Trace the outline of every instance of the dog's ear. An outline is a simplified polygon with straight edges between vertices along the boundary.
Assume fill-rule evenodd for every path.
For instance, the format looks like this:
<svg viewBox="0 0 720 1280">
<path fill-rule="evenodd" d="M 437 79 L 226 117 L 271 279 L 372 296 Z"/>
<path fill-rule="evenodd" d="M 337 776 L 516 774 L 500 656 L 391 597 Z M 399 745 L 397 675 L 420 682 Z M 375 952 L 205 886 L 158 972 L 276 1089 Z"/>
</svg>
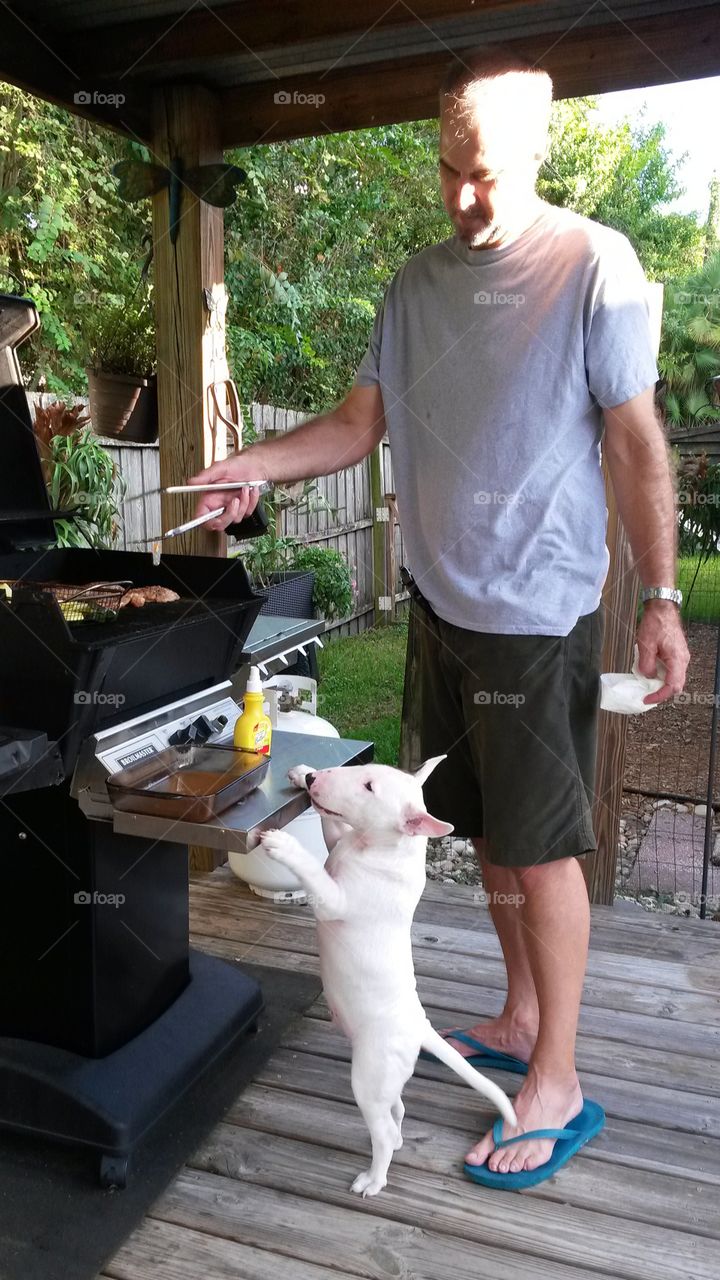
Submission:
<svg viewBox="0 0 720 1280">
<path fill-rule="evenodd" d="M 422 785 L 433 771 L 441 762 L 447 758 L 445 754 L 429 759 L 423 763 L 413 775 L 420 784 Z"/>
<path fill-rule="evenodd" d="M 407 809 L 400 821 L 400 828 L 403 834 L 413 836 L 440 837 L 451 833 L 455 829 L 452 825 L 435 818 L 424 810 Z"/>
</svg>

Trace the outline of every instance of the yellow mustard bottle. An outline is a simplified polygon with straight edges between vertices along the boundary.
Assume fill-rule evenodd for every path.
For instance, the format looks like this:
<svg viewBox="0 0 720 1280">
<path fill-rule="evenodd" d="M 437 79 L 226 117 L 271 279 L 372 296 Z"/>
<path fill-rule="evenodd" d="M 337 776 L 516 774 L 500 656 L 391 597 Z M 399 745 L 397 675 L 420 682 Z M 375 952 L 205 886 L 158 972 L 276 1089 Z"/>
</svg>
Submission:
<svg viewBox="0 0 720 1280">
<path fill-rule="evenodd" d="M 239 749 L 269 754 L 272 734 L 272 725 L 270 719 L 263 710 L 264 699 L 258 666 L 251 666 L 243 703 L 243 711 L 235 723 L 234 734 L 234 746 Z"/>
</svg>

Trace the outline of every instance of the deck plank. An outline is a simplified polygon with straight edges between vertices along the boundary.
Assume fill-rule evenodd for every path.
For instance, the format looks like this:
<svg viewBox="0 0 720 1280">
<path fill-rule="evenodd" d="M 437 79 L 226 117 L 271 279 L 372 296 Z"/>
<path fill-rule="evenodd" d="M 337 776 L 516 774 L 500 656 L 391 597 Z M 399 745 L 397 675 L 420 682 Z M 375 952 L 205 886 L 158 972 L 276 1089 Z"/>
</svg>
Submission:
<svg viewBox="0 0 720 1280">
<path fill-rule="evenodd" d="M 586 972 L 589 978 L 606 978 L 675 991 L 679 989 L 700 994 L 716 995 L 720 978 L 720 930 L 715 944 L 707 946 L 704 955 L 691 964 L 665 960 L 663 953 L 658 956 L 661 935 L 655 935 L 646 953 L 638 952 L 628 955 L 591 949 Z M 263 916 L 237 904 L 202 905 L 197 903 L 193 913 L 193 926 L 198 933 L 206 931 L 212 936 L 220 936 L 246 943 L 263 941 L 265 945 L 291 950 L 301 948 L 314 955 L 317 949 L 314 919 L 304 916 L 298 919 Z M 468 929 L 414 924 L 412 933 L 416 971 L 432 975 L 438 966 L 447 973 L 448 958 L 452 956 L 453 976 L 475 978 L 477 961 L 492 962 L 490 971 L 505 977 L 499 941 L 488 929 Z"/>
<path fill-rule="evenodd" d="M 612 1213 L 620 1218 L 686 1231 L 690 1221 L 695 1231 L 716 1239 L 720 1238 L 720 1217 L 717 1211 L 717 1183 L 666 1168 L 647 1168 L 625 1163 L 621 1174 L 612 1156 L 612 1135 L 606 1131 L 578 1155 L 569 1169 L 523 1196 Z M 356 1154 L 361 1168 L 370 1148 L 361 1116 L 353 1105 L 329 1101 L 323 1096 L 300 1095 L 267 1089 L 263 1096 L 264 1108 L 259 1111 L 254 1095 L 240 1099 L 227 1120 L 237 1126 L 279 1136 L 292 1133 L 294 1139 Z M 460 1178 L 463 1156 L 481 1127 L 473 1116 L 464 1130 L 448 1126 L 444 1112 L 439 1120 L 436 1092 L 434 1112 L 426 1101 L 424 1118 L 420 1118 L 413 1099 L 407 1109 L 403 1147 L 394 1155 L 389 1182 L 393 1182 L 396 1167 Z M 202 1153 L 197 1163 L 204 1167 Z"/>
<path fill-rule="evenodd" d="M 583 1079 L 590 1075 L 617 1078 L 648 1086 L 660 1086 L 673 1090 L 683 1090 L 720 1100 L 720 1078 L 707 1059 L 660 1049 L 638 1048 L 628 1044 L 614 1046 L 611 1057 L 606 1043 L 601 1039 L 580 1034 L 577 1043 L 577 1067 Z M 349 1060 L 349 1045 L 330 1023 L 329 1012 L 322 1018 L 305 1017 L 290 1030 L 284 1041 L 284 1047 Z M 427 1010 L 436 1026 L 453 1026 L 452 1020 L 440 1012 Z M 417 1065 L 421 1073 L 431 1065 L 423 1062 Z"/>
<path fill-rule="evenodd" d="M 720 1033 L 720 1003 L 716 994 L 650 985 L 641 985 L 630 978 L 613 980 L 589 975 L 585 982 L 583 1000 L 586 1008 L 597 1008 L 634 1014 L 643 1014 L 669 1021 L 700 1024 Z M 248 960 L 299 972 L 317 974 L 319 970 L 315 945 L 303 933 L 296 948 L 292 950 L 272 945 L 273 931 L 267 931 L 260 942 L 252 942 L 232 935 L 243 931 L 224 921 L 212 934 L 212 921 L 200 914 L 192 917 L 193 939 L 199 945 L 217 955 Z M 483 988 L 503 992 L 505 988 L 504 966 L 500 959 L 483 958 L 481 968 L 474 960 L 455 954 L 425 956 L 416 949 L 415 954 L 418 988 L 426 993 L 420 996 L 425 1004 L 430 999 L 428 992 L 437 993 L 438 984 L 447 985 L 449 981 L 475 987 L 480 976 Z M 439 1003 L 434 993 L 431 1002 Z"/>
<path fill-rule="evenodd" d="M 483 1244 L 481 1256 L 464 1242 L 418 1224 L 404 1224 L 382 1216 L 382 1204 L 370 1221 L 354 1207 L 308 1199 L 311 1188 L 305 1185 L 292 1191 L 278 1190 L 243 1181 L 241 1190 L 226 1178 L 195 1168 L 184 1171 L 165 1195 L 154 1205 L 153 1214 L 164 1221 L 183 1223 L 228 1239 L 241 1239 L 264 1248 L 269 1244 L 291 1257 L 314 1261 L 335 1269 L 338 1261 L 354 1274 L 379 1280 L 402 1276 L 416 1280 L 436 1280 L 443 1275 L 458 1280 L 477 1280 L 479 1273 L 499 1280 L 604 1280 L 606 1273 L 529 1256 Z M 287 1274 L 283 1266 L 278 1275 Z"/>
<path fill-rule="evenodd" d="M 333 1276 L 351 1274 L 342 1269 L 340 1260 L 331 1268 L 295 1259 L 289 1267 L 281 1255 L 176 1224 L 146 1219 L 113 1258 L 98 1280 L 198 1280 L 202 1277 L 212 1280 L 275 1280 L 282 1276 L 286 1280 L 332 1280 Z"/>
<path fill-rule="evenodd" d="M 583 1151 L 583 1158 L 686 1178 L 715 1187 L 720 1186 L 720 1139 L 704 1135 L 700 1137 L 685 1132 L 617 1118 L 611 1115 L 603 1132 L 602 1145 L 591 1143 Z M 315 1125 L 312 1102 L 315 1097 L 311 1092 L 299 1093 L 274 1085 L 252 1084 L 224 1117 L 227 1123 L 239 1123 L 255 1129 L 306 1138 L 310 1125 Z M 406 1153 L 413 1157 L 429 1144 L 428 1127 L 438 1123 L 438 1092 L 426 1096 L 417 1090 L 409 1100 L 404 1128 Z M 482 1116 L 489 1117 L 489 1112 L 483 1112 L 481 1100 L 469 1092 L 452 1108 L 443 1106 L 442 1125 L 446 1131 L 456 1130 L 462 1135 L 458 1150 L 462 1151 L 470 1136 L 482 1129 Z M 324 1093 L 321 1101 L 336 1125 L 356 1132 L 360 1121 L 352 1099 L 348 1095 L 343 1102 Z"/>
<path fill-rule="evenodd" d="M 361 1200 L 348 1189 L 353 1179 L 369 1160 L 332 1148 L 332 1158 L 327 1147 L 223 1124 L 202 1145 L 192 1162 L 222 1176 L 291 1193 L 298 1187 L 298 1171 L 302 1168 L 302 1185 L 324 1204 L 357 1205 L 357 1212 L 413 1225 L 432 1221 L 434 1229 L 464 1239 L 479 1249 L 488 1245 L 552 1259 L 557 1262 L 609 1271 L 618 1280 L 668 1280 L 717 1280 L 718 1240 L 653 1224 L 652 1232 L 645 1223 L 523 1193 L 521 1213 L 517 1193 L 496 1190 L 491 1196 L 456 1172 L 450 1175 L 394 1165 L 392 1177 L 381 1196 Z M 556 1177 L 571 1192 L 573 1169 L 566 1169 Z"/>
<path fill-rule="evenodd" d="M 587 1095 L 602 1105 L 608 1114 L 625 1119 L 642 1117 L 643 1122 L 698 1135 L 720 1136 L 720 1105 L 715 1097 L 654 1086 L 583 1072 L 582 1085 Z M 288 1089 L 315 1093 L 331 1087 L 330 1059 L 283 1048 L 277 1051 L 255 1078 L 259 1083 L 279 1084 Z M 443 1108 L 449 1110 L 458 1103 L 456 1091 L 465 1095 L 465 1088 L 454 1084 L 449 1072 L 432 1064 L 420 1062 L 403 1095 L 405 1100 L 421 1092 L 430 1080 L 429 1097 L 434 1103 L 438 1087 L 443 1089 Z M 493 1072 L 493 1076 L 508 1093 L 514 1093 L 519 1083 L 519 1077 L 504 1072 Z M 348 1092 L 350 1073 L 347 1066 L 338 1078 L 342 1098 L 351 1097 L 344 1090 L 346 1077 Z M 475 1095 L 478 1116 L 482 1108 L 482 1099 Z M 488 1110 L 485 1119 L 492 1115 Z"/>
</svg>

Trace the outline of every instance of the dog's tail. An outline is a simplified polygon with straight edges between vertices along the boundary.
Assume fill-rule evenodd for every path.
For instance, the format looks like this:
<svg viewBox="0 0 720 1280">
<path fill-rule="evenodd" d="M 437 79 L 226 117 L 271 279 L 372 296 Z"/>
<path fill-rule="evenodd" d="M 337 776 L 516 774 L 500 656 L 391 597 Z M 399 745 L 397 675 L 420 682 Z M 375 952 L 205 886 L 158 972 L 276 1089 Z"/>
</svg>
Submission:
<svg viewBox="0 0 720 1280">
<path fill-rule="evenodd" d="M 423 1035 L 421 1048 L 435 1056 L 477 1091 L 485 1095 L 498 1109 L 506 1121 L 515 1127 L 518 1123 L 512 1104 L 502 1089 L 489 1079 L 473 1068 L 460 1053 L 449 1044 L 428 1022 Z"/>
</svg>

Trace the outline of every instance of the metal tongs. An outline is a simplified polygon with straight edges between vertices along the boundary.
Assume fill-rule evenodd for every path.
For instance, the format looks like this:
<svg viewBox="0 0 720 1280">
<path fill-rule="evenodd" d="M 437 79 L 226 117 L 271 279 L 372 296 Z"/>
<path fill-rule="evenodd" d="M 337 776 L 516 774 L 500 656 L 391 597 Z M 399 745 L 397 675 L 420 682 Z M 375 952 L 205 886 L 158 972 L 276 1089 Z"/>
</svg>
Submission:
<svg viewBox="0 0 720 1280">
<path fill-rule="evenodd" d="M 160 493 L 170 494 L 189 493 L 224 492 L 247 489 L 257 489 L 260 494 L 268 492 L 272 489 L 272 485 L 266 481 L 258 480 L 254 481 L 224 482 L 200 485 L 175 485 L 146 492 L 139 496 L 147 497 Z M 161 534 L 140 540 L 143 544 L 150 543 L 155 564 L 159 563 L 162 543 L 165 539 L 177 537 L 222 515 L 226 506 L 218 506 L 205 513 Z"/>
<path fill-rule="evenodd" d="M 267 481 L 256 481 L 224 482 L 201 485 L 175 485 L 151 491 L 140 496 L 149 496 L 159 493 L 171 494 L 190 493 L 224 492 L 247 489 L 256 489 L 261 493 L 269 492 L 272 487 Z M 224 512 L 226 506 L 219 506 L 174 528 L 152 538 L 143 539 L 143 541 L 155 543 L 178 536 L 218 517 Z"/>
</svg>

